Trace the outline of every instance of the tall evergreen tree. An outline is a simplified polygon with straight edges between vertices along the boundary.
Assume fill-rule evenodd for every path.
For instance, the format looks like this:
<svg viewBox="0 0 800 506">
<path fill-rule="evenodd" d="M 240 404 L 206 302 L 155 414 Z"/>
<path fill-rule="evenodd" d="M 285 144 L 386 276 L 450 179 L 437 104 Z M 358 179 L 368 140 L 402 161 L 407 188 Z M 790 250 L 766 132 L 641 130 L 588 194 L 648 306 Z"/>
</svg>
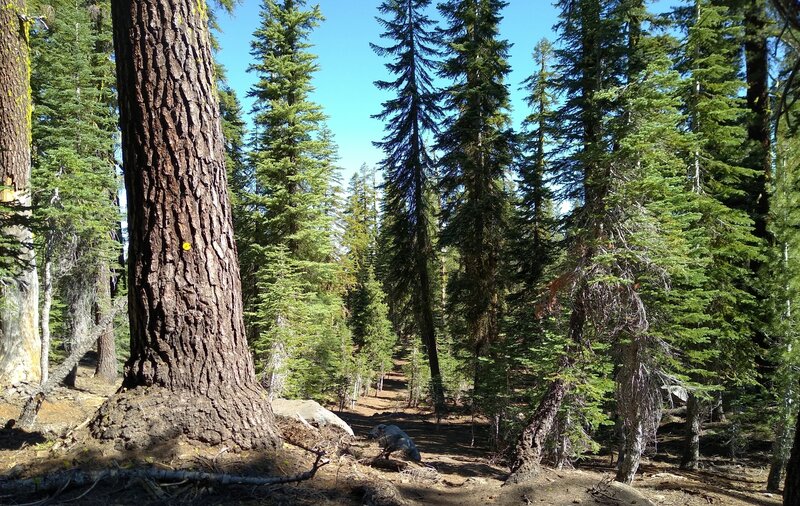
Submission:
<svg viewBox="0 0 800 506">
<path fill-rule="evenodd" d="M 111 301 L 98 299 L 99 283 L 110 286 L 108 266 L 117 258 L 119 243 L 111 237 L 119 218 L 115 202 L 118 189 L 114 152 L 116 143 L 117 119 L 115 108 L 113 63 L 110 57 L 110 20 L 100 6 L 72 1 L 59 1 L 52 4 L 53 14 L 48 29 L 33 37 L 33 98 L 36 108 L 33 128 L 36 219 L 42 222 L 44 230 L 40 237 L 44 269 L 43 334 L 49 335 L 49 316 L 53 295 L 58 296 L 66 305 L 65 321 L 67 325 L 66 348 L 70 351 L 92 329 L 96 302 L 107 308 Z M 115 358 L 104 375 L 116 376 Z M 65 381 L 74 387 L 75 370 Z M 101 297 L 107 292 L 103 288 L 99 293 Z"/>
<path fill-rule="evenodd" d="M 501 268 L 501 260 L 509 214 L 509 200 L 505 178 L 512 162 L 512 133 L 510 129 L 508 84 L 504 81 L 510 70 L 507 60 L 509 43 L 499 38 L 499 26 L 502 8 L 507 4 L 501 0 L 450 0 L 438 6 L 448 26 L 440 32 L 446 46 L 446 59 L 439 74 L 453 83 L 445 93 L 445 109 L 455 112 L 446 119 L 438 141 L 438 149 L 442 152 L 440 188 L 443 194 L 442 214 L 444 226 L 441 236 L 442 245 L 456 249 L 459 254 L 459 271 L 452 274 L 450 307 L 457 308 L 458 318 L 450 318 L 450 325 L 461 325 L 469 348 L 474 358 L 475 395 L 480 396 L 479 387 L 481 377 L 480 360 L 499 339 L 505 285 Z"/>
<path fill-rule="evenodd" d="M 759 257 L 752 221 L 745 210 L 735 208 L 735 202 L 743 197 L 757 172 L 743 166 L 746 138 L 743 103 L 739 97 L 744 85 L 739 79 L 739 38 L 741 25 L 727 6 L 709 0 L 694 0 L 674 12 L 685 37 L 678 69 L 686 75 L 684 97 L 686 123 L 684 127 L 692 136 L 686 153 L 689 187 L 696 196 L 699 216 L 695 227 L 702 232 L 698 239 L 711 259 L 707 269 L 704 289 L 707 298 L 705 332 L 705 343 L 683 350 L 688 354 L 694 354 L 697 366 L 691 376 L 700 388 L 691 388 L 687 421 L 687 440 L 682 467 L 696 468 L 699 457 L 699 432 L 701 428 L 704 399 L 708 399 L 709 390 L 739 386 L 752 381 L 754 350 L 749 336 L 754 314 L 753 295 L 748 291 L 753 281 L 749 265 Z"/>
<path fill-rule="evenodd" d="M 380 389 L 385 375 L 391 369 L 393 348 L 396 340 L 389 318 L 389 313 L 381 283 L 376 279 L 375 268 L 377 262 L 378 218 L 378 196 L 375 178 L 375 170 L 362 165 L 361 170 L 352 176 L 347 202 L 344 208 L 344 228 L 342 242 L 345 251 L 342 260 L 347 289 L 345 298 L 348 311 L 348 323 L 351 330 L 355 353 L 354 374 L 352 392 L 348 397 L 352 403 L 360 396 L 362 391 L 368 390 L 373 379 L 376 379 L 376 389 Z"/>
<path fill-rule="evenodd" d="M 431 374 L 432 392 L 435 409 L 440 415 L 444 407 L 444 391 L 439 359 L 435 318 L 436 241 L 435 196 L 435 166 L 429 143 L 437 131 L 442 112 L 438 102 L 438 92 L 432 82 L 432 71 L 437 55 L 432 21 L 426 14 L 431 0 L 385 0 L 378 9 L 387 18 L 378 20 L 385 31 L 382 36 L 393 43 L 388 46 L 371 45 L 379 55 L 394 59 L 385 66 L 396 78 L 392 81 L 377 81 L 376 86 L 381 89 L 395 91 L 398 96 L 383 103 L 383 112 L 376 117 L 388 123 L 388 132 L 382 141 L 375 144 L 386 153 L 381 165 L 385 180 L 384 187 L 383 215 L 388 217 L 384 231 L 387 237 L 386 280 L 395 300 L 407 300 L 414 318 L 415 330 L 420 336 L 427 354 Z"/>
<path fill-rule="evenodd" d="M 604 3 L 597 0 L 579 0 L 575 2 L 565 0 L 559 3 L 561 10 L 561 22 L 559 28 L 565 48 L 557 53 L 561 75 L 560 88 L 565 97 L 556 120 L 562 125 L 558 141 L 565 146 L 564 153 L 572 148 L 575 153 L 558 160 L 554 167 L 557 182 L 562 188 L 562 197 L 580 204 L 572 213 L 568 249 L 573 256 L 563 275 L 550 284 L 554 289 L 567 290 L 572 301 L 567 328 L 567 343 L 559 365 L 562 372 L 574 366 L 575 362 L 573 354 L 578 348 L 585 345 L 584 328 L 587 321 L 591 295 L 588 275 L 596 254 L 597 243 L 602 243 L 606 231 L 602 225 L 602 218 L 606 215 L 605 200 L 608 190 L 607 167 L 601 166 L 601 161 L 608 148 L 608 138 L 603 131 L 603 107 L 602 92 L 618 83 L 618 63 L 609 47 L 609 31 L 603 21 Z M 539 404 L 522 433 L 516 447 L 516 456 L 512 466 L 512 480 L 522 480 L 537 472 L 544 452 L 544 447 L 570 385 L 563 374 L 552 382 L 540 399 Z"/>
<path fill-rule="evenodd" d="M 307 332 L 298 342 L 319 342 L 323 339 L 333 339 L 324 346 L 331 348 L 349 340 L 345 327 L 339 267 L 335 260 L 332 226 L 335 217 L 331 187 L 334 175 L 335 146 L 324 124 L 325 117 L 320 106 L 308 99 L 312 89 L 311 80 L 317 68 L 308 40 L 310 31 L 323 19 L 318 7 L 305 10 L 305 0 L 264 0 L 261 12 L 261 23 L 254 35 L 251 53 L 255 61 L 249 68 L 259 78 L 249 93 L 253 98 L 254 130 L 251 138 L 249 160 L 251 174 L 242 173 L 241 187 L 233 191 L 240 199 L 241 217 L 236 221 L 244 226 L 238 232 L 238 240 L 243 256 L 243 270 L 251 275 L 255 283 L 245 287 L 251 324 L 250 343 L 260 350 L 274 349 L 276 354 L 288 354 L 285 362 L 303 350 L 278 341 L 272 327 L 280 324 L 259 314 L 259 303 L 272 298 L 264 289 L 277 288 L 275 275 L 267 265 L 271 256 L 284 256 L 289 269 L 302 277 L 300 285 L 307 295 L 297 301 L 308 306 L 303 313 L 324 313 L 335 320 L 323 334 L 319 327 L 306 327 Z M 316 392 L 304 391 L 308 395 L 322 396 L 334 386 L 334 377 L 320 376 L 317 384 L 323 390 Z M 274 370 L 266 375 L 275 378 L 271 395 L 281 395 L 274 387 L 287 384 L 287 377 L 277 378 Z M 342 363 L 338 354 L 333 363 L 320 365 L 325 371 L 333 371 Z M 299 373 L 299 369 L 280 367 L 283 376 Z M 259 363 L 274 364 L 268 356 L 258 356 Z"/>
</svg>

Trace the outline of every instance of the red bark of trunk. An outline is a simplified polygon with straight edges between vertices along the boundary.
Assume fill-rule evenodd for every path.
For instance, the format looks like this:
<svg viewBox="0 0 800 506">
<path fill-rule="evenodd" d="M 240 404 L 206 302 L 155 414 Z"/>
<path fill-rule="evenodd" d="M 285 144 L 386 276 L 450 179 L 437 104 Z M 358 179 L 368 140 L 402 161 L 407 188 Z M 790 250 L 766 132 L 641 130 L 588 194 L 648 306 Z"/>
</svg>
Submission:
<svg viewBox="0 0 800 506">
<path fill-rule="evenodd" d="M 201 0 L 112 0 L 112 7 L 130 237 L 129 305 L 131 333 L 131 357 L 126 364 L 122 390 L 102 407 L 92 426 L 97 437 L 126 441 L 127 446 L 144 446 L 181 435 L 209 444 L 224 444 L 246 449 L 273 446 L 276 441 L 273 415 L 265 393 L 257 383 L 243 325 L 240 278 L 226 181 L 225 158 L 209 38 L 206 4 Z"/>
</svg>

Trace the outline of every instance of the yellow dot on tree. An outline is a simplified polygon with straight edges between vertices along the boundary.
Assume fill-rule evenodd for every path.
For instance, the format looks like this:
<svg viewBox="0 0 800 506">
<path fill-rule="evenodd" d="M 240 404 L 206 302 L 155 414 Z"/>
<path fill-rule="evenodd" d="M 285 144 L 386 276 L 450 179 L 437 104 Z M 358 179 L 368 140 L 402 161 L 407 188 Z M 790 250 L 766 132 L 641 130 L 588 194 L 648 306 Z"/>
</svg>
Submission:
<svg viewBox="0 0 800 506">
<path fill-rule="evenodd" d="M 192 247 L 190 243 L 188 242 L 184 242 L 182 245 L 183 250 L 185 251 L 189 251 Z"/>
</svg>

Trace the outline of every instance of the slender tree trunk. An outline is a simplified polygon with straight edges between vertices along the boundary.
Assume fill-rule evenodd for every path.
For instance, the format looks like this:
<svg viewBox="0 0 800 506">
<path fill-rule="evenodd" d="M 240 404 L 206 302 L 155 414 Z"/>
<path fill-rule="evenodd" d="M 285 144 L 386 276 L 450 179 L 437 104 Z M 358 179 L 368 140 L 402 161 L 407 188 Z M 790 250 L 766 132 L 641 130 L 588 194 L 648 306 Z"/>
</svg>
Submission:
<svg viewBox="0 0 800 506">
<path fill-rule="evenodd" d="M 702 427 L 703 410 L 701 401 L 697 398 L 695 394 L 689 393 L 687 402 L 686 421 L 685 427 L 686 433 L 684 452 L 680 466 L 681 469 L 690 470 L 694 470 L 699 467 L 700 455 L 700 438 Z"/>
<path fill-rule="evenodd" d="M 102 406 L 90 429 L 99 438 L 125 442 L 131 447 L 149 447 L 181 435 L 208 444 L 223 444 L 243 449 L 275 447 L 277 440 L 273 414 L 265 391 L 258 385 L 244 330 L 240 276 L 227 187 L 224 149 L 209 38 L 207 6 L 203 0 L 112 0 L 112 10 L 130 238 L 129 305 L 131 336 L 131 356 L 124 368 L 123 389 Z"/>
<path fill-rule="evenodd" d="M 794 440 L 786 470 L 786 474 L 784 487 L 783 502 L 784 506 L 795 506 L 800 505 L 800 415 L 798 415 L 795 429 Z"/>
<path fill-rule="evenodd" d="M 749 213 L 754 217 L 754 235 L 762 239 L 769 239 L 769 232 L 767 224 L 769 209 L 769 193 L 767 188 L 772 170 L 771 163 L 771 120 L 769 86 L 769 51 L 767 37 L 768 18 L 765 0 L 749 0 L 744 10 L 745 39 L 744 44 L 747 87 L 747 104 L 751 114 L 748 129 L 748 138 L 751 142 L 751 147 L 748 166 L 759 171 L 750 193 Z"/>
<path fill-rule="evenodd" d="M 78 348 L 79 344 L 84 341 L 93 327 L 92 308 L 95 292 L 92 285 L 81 279 L 75 279 L 68 289 L 67 304 L 69 317 L 68 324 L 68 337 L 65 341 L 65 347 L 67 355 L 71 355 L 74 350 Z M 63 381 L 64 385 L 73 389 L 76 385 L 78 366 L 77 363 Z"/>
<path fill-rule="evenodd" d="M 419 285 L 421 298 L 418 310 L 418 322 L 428 357 L 431 379 L 433 402 L 437 417 L 441 417 L 445 410 L 445 400 L 443 383 L 439 361 L 433 309 L 432 287 L 429 272 L 429 256 L 422 254 L 417 261 Z"/>
<path fill-rule="evenodd" d="M 775 440 L 773 443 L 770 469 L 767 481 L 767 490 L 771 492 L 777 492 L 780 488 L 783 476 L 786 469 L 789 450 L 789 445 L 791 441 L 791 432 L 786 415 L 784 414 L 777 429 Z"/>
<path fill-rule="evenodd" d="M 616 478 L 616 481 L 628 484 L 632 483 L 641 461 L 641 457 L 644 452 L 646 443 L 646 436 L 644 428 L 643 420 L 639 419 L 634 422 L 632 426 L 625 428 L 625 434 L 624 443 L 621 449 Z"/>
<path fill-rule="evenodd" d="M 29 24 L 26 17 L 26 0 L 11 0 L 0 5 L 0 110 L 0 183 L 6 187 L 0 195 L 5 206 L 17 207 L 2 219 L 7 225 L 0 231 L 4 243 L 10 250 L 3 253 L 16 259 L 12 277 L 0 280 L 0 380 L 0 387 L 25 382 L 38 383 L 41 378 L 41 344 L 38 328 L 39 324 L 38 309 L 39 287 L 32 241 L 33 236 L 27 223 L 30 217 L 31 125 L 31 108 L 28 36 Z"/>
<path fill-rule="evenodd" d="M 52 261 L 49 251 L 45 253 L 43 280 L 43 295 L 41 315 L 41 383 L 43 384 L 47 382 L 49 375 L 49 353 L 51 344 L 50 317 L 53 296 L 52 275 Z"/>
<path fill-rule="evenodd" d="M 99 337 L 97 348 L 98 353 L 95 375 L 110 384 L 117 380 L 117 360 L 114 330 L 113 325 L 108 325 Z M 100 324 L 110 309 L 112 304 L 111 293 L 112 282 L 110 269 L 106 262 L 102 262 L 98 270 L 96 287 L 97 293 L 94 310 L 95 324 Z"/>
</svg>

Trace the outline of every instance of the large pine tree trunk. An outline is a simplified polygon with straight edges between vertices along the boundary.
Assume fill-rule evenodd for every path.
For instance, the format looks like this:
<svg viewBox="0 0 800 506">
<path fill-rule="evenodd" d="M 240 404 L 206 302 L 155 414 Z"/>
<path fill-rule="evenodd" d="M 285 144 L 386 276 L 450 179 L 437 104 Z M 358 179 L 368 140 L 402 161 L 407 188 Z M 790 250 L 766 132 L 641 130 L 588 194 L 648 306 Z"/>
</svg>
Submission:
<svg viewBox="0 0 800 506">
<path fill-rule="evenodd" d="M 703 413 L 702 404 L 695 394 L 689 393 L 687 402 L 686 423 L 685 427 L 686 435 L 684 450 L 680 467 L 681 469 L 690 470 L 694 470 L 699 467 L 700 455 L 700 438 L 702 427 L 702 419 Z"/>
<path fill-rule="evenodd" d="M 96 436 L 140 447 L 180 436 L 210 444 L 224 444 L 240 448 L 262 448 L 275 446 L 277 439 L 271 407 L 257 381 L 244 330 L 240 279 L 227 187 L 224 150 L 209 39 L 207 9 L 204 0 L 112 0 L 112 9 L 130 237 L 129 305 L 131 333 L 131 355 L 124 370 L 123 389 L 102 406 L 91 427 Z"/>
<path fill-rule="evenodd" d="M 10 0 L 0 5 L 0 111 L 0 184 L 6 186 L 0 197 L 5 206 L 19 206 L 9 215 L 0 217 L 4 225 L 0 233 L 3 237 L 2 249 L 11 248 L 17 260 L 12 277 L 0 281 L 0 387 L 25 382 L 38 383 L 40 379 L 41 344 L 38 329 L 38 280 L 32 243 L 33 235 L 26 224 L 31 200 L 29 184 L 31 167 L 30 141 L 31 113 L 28 36 L 29 24 L 26 20 L 26 0 Z M 3 251 L 5 257 L 12 252 Z"/>
<path fill-rule="evenodd" d="M 117 359 L 113 325 L 108 325 L 98 339 L 97 349 L 98 353 L 95 372 L 95 376 L 107 382 L 112 383 L 117 379 Z M 103 261 L 98 270 L 96 287 L 97 291 L 94 310 L 95 324 L 99 324 L 110 310 L 112 302 L 111 295 L 112 276 L 108 264 Z"/>
</svg>

